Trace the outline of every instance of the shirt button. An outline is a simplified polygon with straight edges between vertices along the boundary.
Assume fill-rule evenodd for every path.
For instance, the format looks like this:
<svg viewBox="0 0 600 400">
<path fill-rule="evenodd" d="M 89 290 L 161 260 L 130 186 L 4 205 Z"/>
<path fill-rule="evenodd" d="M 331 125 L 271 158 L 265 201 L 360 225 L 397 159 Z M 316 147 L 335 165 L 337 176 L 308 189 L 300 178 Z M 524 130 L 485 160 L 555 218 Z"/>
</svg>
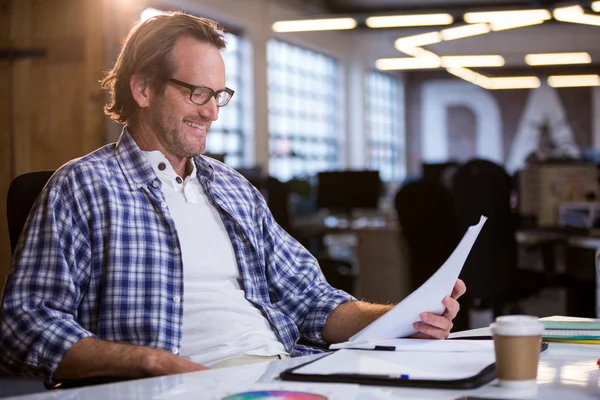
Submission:
<svg viewBox="0 0 600 400">
<path fill-rule="evenodd" d="M 167 203 L 165 202 L 161 202 L 161 207 L 163 208 L 167 208 Z"/>
<path fill-rule="evenodd" d="M 166 168 L 166 164 L 162 162 L 158 164 L 158 167 L 160 171 L 164 171 Z"/>
<path fill-rule="evenodd" d="M 176 176 L 176 179 L 177 183 L 181 184 L 183 182 L 182 178 L 178 176 L 177 178 Z"/>
<path fill-rule="evenodd" d="M 160 185 L 158 181 L 154 181 L 153 184 L 152 184 L 154 188 L 158 188 Z"/>
<path fill-rule="evenodd" d="M 179 296 L 175 296 L 174 295 L 173 300 L 175 303 L 179 303 L 181 300 Z"/>
<path fill-rule="evenodd" d="M 172 347 L 171 352 L 176 355 L 179 353 L 179 349 L 176 347 Z"/>
</svg>

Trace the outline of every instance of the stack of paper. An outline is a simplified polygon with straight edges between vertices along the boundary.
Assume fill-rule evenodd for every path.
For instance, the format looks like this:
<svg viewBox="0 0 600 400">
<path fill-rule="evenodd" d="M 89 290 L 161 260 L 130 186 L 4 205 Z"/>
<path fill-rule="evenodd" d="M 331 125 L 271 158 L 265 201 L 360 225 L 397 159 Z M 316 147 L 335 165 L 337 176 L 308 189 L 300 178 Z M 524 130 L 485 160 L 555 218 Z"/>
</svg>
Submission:
<svg viewBox="0 0 600 400">
<path fill-rule="evenodd" d="M 600 344 L 600 319 L 585 318 L 558 316 L 541 318 L 540 321 L 544 326 L 543 339 L 549 341 L 585 343 L 590 344 Z"/>
</svg>

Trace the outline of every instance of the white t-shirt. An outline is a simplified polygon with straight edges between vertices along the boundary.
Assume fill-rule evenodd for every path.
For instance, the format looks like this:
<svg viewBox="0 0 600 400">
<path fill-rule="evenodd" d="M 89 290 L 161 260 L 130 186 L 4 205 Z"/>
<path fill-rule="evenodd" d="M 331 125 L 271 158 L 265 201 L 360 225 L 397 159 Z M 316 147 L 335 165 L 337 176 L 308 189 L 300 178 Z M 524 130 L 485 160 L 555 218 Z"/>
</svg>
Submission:
<svg viewBox="0 0 600 400">
<path fill-rule="evenodd" d="M 246 299 L 232 244 L 218 212 L 208 199 L 196 175 L 196 169 L 184 180 L 178 176 L 164 155 L 159 151 L 143 152 L 162 182 L 162 188 L 171 216 L 175 223 L 182 253 L 184 286 L 182 339 L 180 355 L 200 364 L 209 365 L 229 358 L 248 355 L 271 356 L 281 354 L 288 354 L 272 330 L 269 322 L 258 309 Z"/>
</svg>

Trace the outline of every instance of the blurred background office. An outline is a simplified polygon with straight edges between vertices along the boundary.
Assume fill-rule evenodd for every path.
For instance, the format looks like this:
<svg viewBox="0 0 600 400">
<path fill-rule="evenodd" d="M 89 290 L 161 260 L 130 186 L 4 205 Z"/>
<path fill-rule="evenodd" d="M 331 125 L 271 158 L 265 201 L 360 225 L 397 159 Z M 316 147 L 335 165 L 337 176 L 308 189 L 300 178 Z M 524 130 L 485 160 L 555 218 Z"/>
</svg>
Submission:
<svg viewBox="0 0 600 400">
<path fill-rule="evenodd" d="M 208 135 L 208 153 L 240 171 L 265 194 L 277 221 L 318 257 L 330 282 L 360 297 L 379 302 L 398 302 L 421 284 L 443 263 L 466 230 L 482 214 L 491 217 L 462 272 L 470 293 L 463 301 L 464 327 L 485 325 L 495 315 L 510 312 L 596 316 L 597 282 L 593 254 L 600 243 L 597 239 L 600 145 L 600 1 L 497 0 L 0 0 L 0 255 L 0 280 L 6 276 L 11 254 L 5 209 L 8 187 L 16 176 L 32 171 L 51 170 L 118 138 L 121 129 L 101 113 L 106 97 L 98 82 L 114 62 L 123 38 L 135 22 L 174 8 L 217 20 L 226 28 L 229 45 L 224 53 L 228 85 L 237 92 Z"/>
</svg>

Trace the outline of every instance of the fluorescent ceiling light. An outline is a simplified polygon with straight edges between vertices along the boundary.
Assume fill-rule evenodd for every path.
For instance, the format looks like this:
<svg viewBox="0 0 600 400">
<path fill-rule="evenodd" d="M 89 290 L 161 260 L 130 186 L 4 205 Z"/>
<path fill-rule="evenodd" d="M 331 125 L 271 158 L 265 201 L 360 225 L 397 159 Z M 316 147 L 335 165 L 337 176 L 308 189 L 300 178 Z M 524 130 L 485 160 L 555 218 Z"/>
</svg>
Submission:
<svg viewBox="0 0 600 400">
<path fill-rule="evenodd" d="M 519 19 L 534 20 L 548 20 L 552 17 L 550 11 L 543 9 L 534 9 L 530 10 L 499 11 L 481 12 L 473 12 L 465 13 L 463 17 L 464 21 L 468 23 L 503 22 L 514 21 Z"/>
<path fill-rule="evenodd" d="M 305 20 L 281 21 L 275 22 L 272 26 L 273 31 L 278 32 L 290 32 L 313 31 L 336 30 L 346 30 L 355 28 L 357 24 L 353 18 L 334 18 L 332 19 L 321 19 Z"/>
<path fill-rule="evenodd" d="M 439 32 L 431 32 L 423 34 L 399 38 L 395 42 L 395 47 L 400 50 L 402 48 L 418 47 L 438 43 L 442 41 L 441 37 Z"/>
<path fill-rule="evenodd" d="M 396 49 L 408 55 L 415 57 L 419 57 L 423 56 L 425 52 L 429 52 L 428 51 L 420 47 L 409 46 L 409 45 L 396 44 Z"/>
<path fill-rule="evenodd" d="M 404 58 L 390 58 L 378 59 L 375 64 L 376 68 L 380 70 L 398 70 L 421 69 L 427 69 L 438 68 L 442 65 L 439 57 L 436 58 L 432 57 L 418 58 L 406 57 Z"/>
<path fill-rule="evenodd" d="M 462 67 L 455 67 L 451 68 L 448 68 L 447 71 L 452 74 L 466 81 L 481 87 L 487 88 L 489 85 L 489 80 L 491 79 L 483 75 Z"/>
<path fill-rule="evenodd" d="M 473 55 L 469 56 L 441 56 L 442 66 L 446 68 L 461 67 L 500 67 L 504 65 L 505 61 L 503 57 L 499 55 Z"/>
<path fill-rule="evenodd" d="M 600 16 L 593 15 L 589 14 L 585 14 L 583 9 L 579 6 L 575 5 L 575 6 L 564 7 L 555 9 L 553 14 L 555 19 L 564 22 L 575 23 L 600 26 Z"/>
<path fill-rule="evenodd" d="M 596 12 L 600 12 L 600 1 L 594 1 L 592 4 L 592 10 Z"/>
<path fill-rule="evenodd" d="M 495 90 L 518 89 L 531 89 L 540 87 L 541 83 L 538 77 L 532 76 L 525 76 L 521 77 L 498 77 L 490 78 L 490 86 L 486 89 Z"/>
<path fill-rule="evenodd" d="M 377 16 L 366 18 L 366 25 L 371 28 L 407 27 L 412 26 L 426 26 L 449 25 L 453 23 L 454 19 L 450 14 L 425 14 L 421 15 L 405 15 L 383 16 Z"/>
<path fill-rule="evenodd" d="M 448 68 L 447 71 L 452 74 L 464 80 L 489 90 L 523 89 L 538 88 L 541 84 L 539 78 L 533 76 L 517 77 L 499 77 L 491 78 L 468 69 L 458 67 L 460 68 Z"/>
<path fill-rule="evenodd" d="M 490 32 L 490 28 L 487 24 L 483 23 L 479 24 L 466 25 L 454 28 L 445 29 L 440 32 L 442 39 L 446 41 L 459 39 L 467 37 L 485 34 Z"/>
<path fill-rule="evenodd" d="M 552 87 L 556 88 L 567 87 L 581 87 L 596 86 L 600 86 L 600 75 L 555 75 L 548 78 L 548 84 Z"/>
<path fill-rule="evenodd" d="M 545 20 L 537 19 L 532 19 L 528 20 L 524 19 L 516 19 L 512 21 L 505 20 L 507 21 L 496 21 L 490 22 L 490 26 L 492 31 L 499 31 L 519 28 L 541 24 L 545 22 Z"/>
<path fill-rule="evenodd" d="M 525 57 L 525 61 L 529 66 L 548 65 L 559 65 L 582 64 L 587 64 L 591 63 L 591 58 L 589 54 L 585 52 L 574 52 L 572 53 L 558 53 L 536 54 L 527 54 Z"/>
</svg>

